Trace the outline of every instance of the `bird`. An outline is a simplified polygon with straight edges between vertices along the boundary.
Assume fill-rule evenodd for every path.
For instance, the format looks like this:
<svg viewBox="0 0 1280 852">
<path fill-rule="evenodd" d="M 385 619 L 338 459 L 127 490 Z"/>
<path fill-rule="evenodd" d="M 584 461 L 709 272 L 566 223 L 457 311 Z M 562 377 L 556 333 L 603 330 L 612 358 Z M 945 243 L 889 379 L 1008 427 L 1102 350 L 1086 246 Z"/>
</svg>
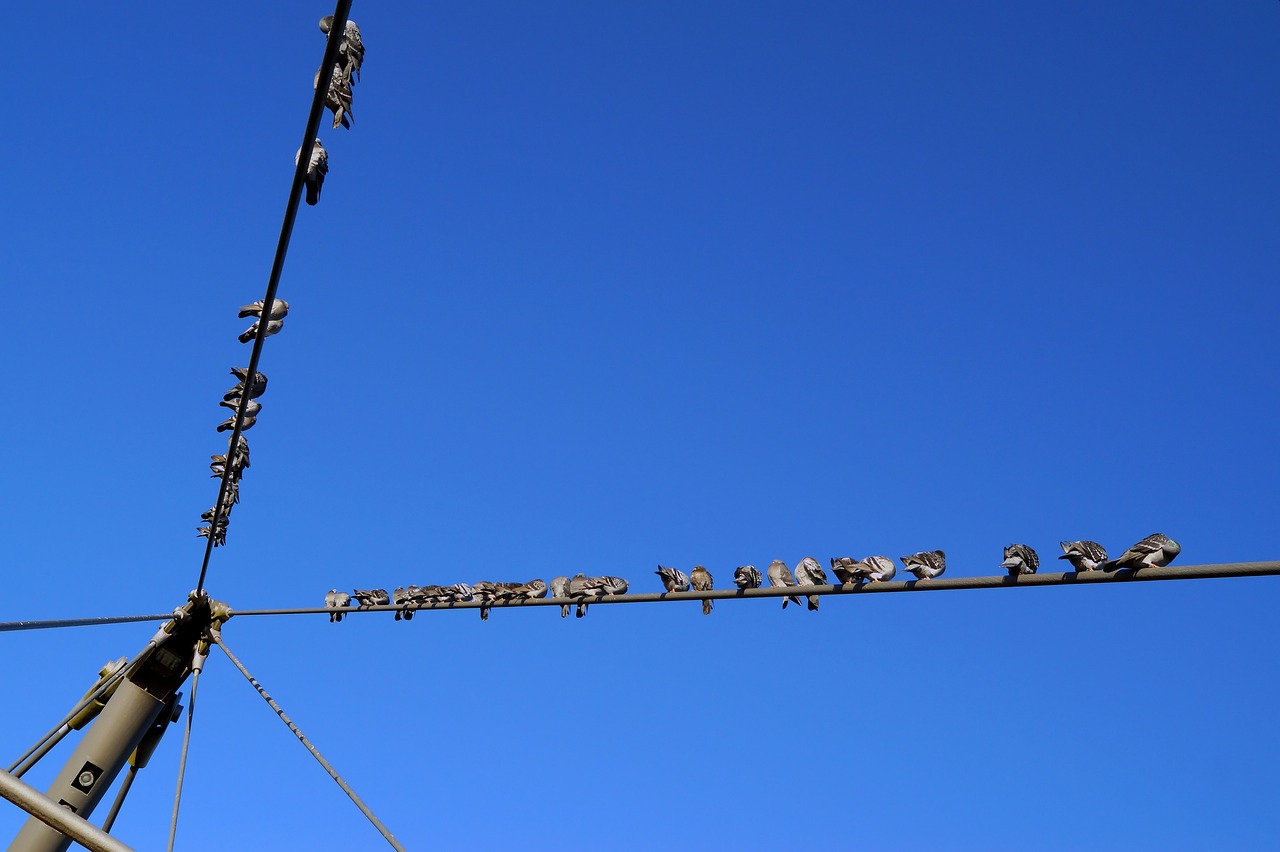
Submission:
<svg viewBox="0 0 1280 852">
<path fill-rule="evenodd" d="M 260 321 L 256 320 L 252 325 L 238 336 L 239 343 L 248 343 L 254 340 L 257 335 Z M 278 333 L 283 328 L 283 322 L 278 320 L 268 320 L 264 337 L 268 337 Z"/>
<path fill-rule="evenodd" d="M 351 592 L 351 597 L 357 601 L 360 608 L 372 606 L 382 606 L 389 605 L 390 601 L 389 595 L 385 589 L 376 589 L 366 590 L 356 589 Z"/>
<path fill-rule="evenodd" d="M 589 594 L 589 580 L 584 573 L 580 572 L 570 579 L 567 592 L 569 597 L 577 598 L 581 598 Z M 576 607 L 575 617 L 580 618 L 585 616 L 587 609 L 587 604 L 580 601 Z"/>
<path fill-rule="evenodd" d="M 625 579 L 620 577 L 608 575 L 590 578 L 590 584 L 591 588 L 598 590 L 597 594 L 602 595 L 618 595 L 625 594 L 629 588 L 629 582 Z"/>
<path fill-rule="evenodd" d="M 471 585 L 473 600 L 480 602 L 480 614 L 481 620 L 488 620 L 490 606 L 495 599 L 498 589 L 498 584 L 490 581 L 479 581 Z"/>
<path fill-rule="evenodd" d="M 542 598 L 547 595 L 548 587 L 542 579 L 536 579 L 522 584 L 516 584 L 513 588 L 503 590 L 500 594 L 501 599 L 505 601 L 517 601 Z"/>
<path fill-rule="evenodd" d="M 569 578 L 565 576 L 557 576 L 550 581 L 549 587 L 551 596 L 557 598 L 564 598 L 569 596 Z M 569 604 L 561 604 L 561 612 L 562 618 L 567 617 L 569 612 Z"/>
<path fill-rule="evenodd" d="M 216 431 L 221 432 L 234 430 L 234 426 L 236 418 L 234 414 L 223 422 L 219 424 Z M 256 417 L 250 416 L 245 416 L 242 426 L 242 431 L 247 431 L 255 425 L 256 421 Z"/>
<path fill-rule="evenodd" d="M 316 205 L 319 199 L 323 182 L 328 171 L 328 155 L 320 139 L 316 137 L 305 174 L 306 196 L 306 203 L 312 206 Z M 295 157 L 295 165 L 300 159 L 302 152 L 300 148 Z"/>
<path fill-rule="evenodd" d="M 260 411 L 261 404 L 251 399 L 246 402 L 246 416 L 251 417 L 256 417 Z M 237 411 L 240 406 L 240 398 L 238 397 L 231 400 L 224 400 L 219 402 L 219 406 L 227 408 L 233 411 Z"/>
<path fill-rule="evenodd" d="M 833 572 L 841 584 L 847 584 L 860 582 L 862 578 L 858 572 L 861 563 L 852 557 L 832 557 L 829 561 Z"/>
<path fill-rule="evenodd" d="M 700 565 L 694 567 L 690 575 L 691 584 L 693 589 L 699 591 L 709 591 L 713 589 L 713 579 L 712 574 L 704 567 Z M 702 602 L 702 610 L 704 615 L 709 615 L 713 608 L 713 601 L 705 598 Z"/>
<path fill-rule="evenodd" d="M 396 610 L 394 620 L 401 620 L 402 616 L 406 620 L 411 620 L 413 616 L 412 604 L 416 602 L 414 594 L 404 587 L 398 587 L 391 592 L 391 603 L 402 608 Z M 413 589 L 417 589 L 417 587 L 409 587 Z M 418 589 L 419 594 L 422 590 Z"/>
<path fill-rule="evenodd" d="M 1137 570 L 1147 567 L 1162 567 L 1169 564 L 1181 551 L 1180 544 L 1161 533 L 1153 533 L 1132 546 L 1119 557 L 1102 565 L 1102 570 L 1109 572 L 1122 568 Z"/>
<path fill-rule="evenodd" d="M 439 590 L 436 597 L 439 602 L 465 602 L 473 599 L 473 590 L 471 586 L 465 583 L 458 583 L 447 586 L 437 587 Z"/>
<path fill-rule="evenodd" d="M 918 580 L 931 579 L 939 576 L 945 572 L 945 553 L 941 550 L 925 551 L 911 555 L 900 557 L 900 560 L 908 570 L 914 574 Z"/>
<path fill-rule="evenodd" d="M 221 517 L 215 528 L 211 523 L 210 526 L 198 527 L 197 532 L 198 537 L 212 538 L 213 546 L 216 547 L 225 545 L 225 539 L 229 520 L 225 517 Z"/>
<path fill-rule="evenodd" d="M 365 51 L 360 30 L 354 21 L 348 20 L 344 29 L 343 40 L 339 47 L 338 59 L 343 64 L 348 76 L 358 82 Z M 332 26 L 334 16 L 328 15 L 320 19 L 319 27 L 322 32 L 328 35 Z"/>
<path fill-rule="evenodd" d="M 828 585 L 828 579 L 825 571 L 813 557 L 804 557 L 793 572 L 798 585 Z M 820 598 L 816 595 L 810 595 L 806 598 L 809 611 L 815 611 L 819 609 Z"/>
<path fill-rule="evenodd" d="M 868 582 L 889 581 L 896 575 L 896 566 L 892 560 L 884 556 L 869 556 L 860 561 L 856 570 L 859 576 Z"/>
<path fill-rule="evenodd" d="M 758 569 L 750 565 L 746 565 L 735 568 L 734 577 L 734 583 L 739 589 L 760 588 L 762 581 L 762 577 Z"/>
<path fill-rule="evenodd" d="M 339 609 L 350 606 L 351 597 L 347 593 L 339 591 L 335 589 L 330 589 L 325 596 L 325 606 L 329 608 Z M 341 611 L 329 613 L 330 622 L 341 622 L 343 615 Z"/>
<path fill-rule="evenodd" d="M 1060 546 L 1064 553 L 1057 558 L 1068 560 L 1076 572 L 1089 572 L 1099 569 L 1107 560 L 1107 554 L 1105 548 L 1097 542 L 1085 540 L 1077 541 L 1061 541 Z"/>
<path fill-rule="evenodd" d="M 782 560 L 773 560 L 768 567 L 766 573 L 772 587 L 796 586 L 796 581 L 787 565 Z M 784 611 L 790 601 L 798 605 L 801 603 L 797 596 L 789 596 L 783 599 L 782 607 Z"/>
<path fill-rule="evenodd" d="M 239 307 L 238 318 L 246 318 L 252 316 L 256 318 L 261 318 L 265 307 L 265 299 Z M 270 320 L 283 320 L 287 315 L 290 308 L 289 303 L 282 299 L 274 299 L 269 317 Z M 231 372 L 243 381 L 248 370 L 234 367 Z"/>
<path fill-rule="evenodd" d="M 325 107 L 330 109 L 334 115 L 332 127 L 336 129 L 340 127 L 349 128 L 353 117 L 351 108 L 353 95 L 349 78 L 342 64 L 335 63 L 325 98 Z M 316 71 L 313 83 L 313 89 L 318 87 L 322 69 Z"/>
<path fill-rule="evenodd" d="M 678 569 L 670 568 L 659 565 L 658 569 L 655 572 L 660 578 L 667 593 L 674 592 L 687 592 L 690 588 L 690 579 L 686 574 Z"/>
<path fill-rule="evenodd" d="M 224 394 L 224 400 L 233 400 L 245 395 L 246 381 L 248 377 L 248 372 L 246 368 L 232 367 L 230 373 L 238 379 L 238 383 Z M 266 376 L 260 372 L 255 372 L 253 381 L 250 386 L 247 394 L 250 399 L 255 399 L 262 396 L 265 392 L 268 381 Z"/>
<path fill-rule="evenodd" d="M 1003 553 L 1004 558 L 1001 567 L 1006 569 L 1011 577 L 1021 574 L 1035 574 L 1039 566 L 1039 557 L 1035 550 L 1026 544 L 1012 544 L 1004 548 Z"/>
</svg>

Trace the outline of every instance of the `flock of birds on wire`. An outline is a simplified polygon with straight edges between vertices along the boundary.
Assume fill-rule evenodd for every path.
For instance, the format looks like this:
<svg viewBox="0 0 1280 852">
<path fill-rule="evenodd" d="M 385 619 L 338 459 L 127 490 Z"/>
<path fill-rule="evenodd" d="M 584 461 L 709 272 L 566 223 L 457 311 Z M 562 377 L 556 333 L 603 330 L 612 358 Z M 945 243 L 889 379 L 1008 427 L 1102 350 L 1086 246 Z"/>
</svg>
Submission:
<svg viewBox="0 0 1280 852">
<path fill-rule="evenodd" d="M 340 622 L 353 600 L 358 608 L 395 605 L 395 620 L 412 619 L 415 609 L 425 606 L 471 601 L 480 603 L 480 618 L 487 621 L 492 605 L 548 597 L 576 599 L 576 617 L 584 617 L 592 598 L 626 594 L 630 582 L 617 576 L 588 576 L 581 572 L 573 577 L 559 576 L 550 581 L 457 583 L 449 586 L 436 585 L 399 587 L 389 594 L 385 589 L 357 589 L 349 593 L 333 589 L 324 598 L 331 622 Z M 1057 558 L 1067 560 L 1077 572 L 1132 570 L 1168 565 L 1181 551 L 1180 544 L 1161 533 L 1154 533 L 1137 542 L 1116 559 L 1109 559 L 1104 546 L 1089 540 L 1059 542 L 1063 553 Z M 804 557 L 793 571 L 782 560 L 774 560 L 763 574 L 751 564 L 734 570 L 733 583 L 738 589 L 760 588 L 767 577 L 770 587 L 829 586 L 827 571 L 812 557 Z M 841 586 L 890 581 L 897 573 L 894 561 L 884 556 L 870 556 L 860 560 L 848 557 L 830 559 L 831 570 Z M 699 564 L 687 574 L 683 570 L 659 565 L 656 572 L 666 592 L 710 591 L 714 588 L 712 573 Z M 900 557 L 901 564 L 920 581 L 940 577 L 946 569 L 945 551 L 933 550 Z M 1040 562 L 1037 552 L 1025 543 L 1005 546 L 1001 566 L 1012 576 L 1037 573 Z M 807 595 L 808 610 L 819 610 L 819 595 Z M 784 597 L 782 607 L 802 603 L 797 595 Z M 713 600 L 701 600 L 703 615 L 712 613 Z M 572 604 L 561 604 L 561 617 L 567 617 Z"/>
<path fill-rule="evenodd" d="M 232 507 L 239 503 L 239 488 L 243 471 L 250 467 L 248 442 L 242 433 L 233 447 L 229 441 L 226 453 L 211 456 L 212 477 L 227 480 L 216 505 L 203 512 L 201 516 L 206 525 L 197 528 L 197 536 L 212 539 L 214 548 L 224 545 Z M 334 113 L 333 127 L 349 128 L 351 123 L 352 83 L 359 80 L 365 50 L 359 28 L 353 21 L 347 21 L 324 104 Z M 244 406 L 243 433 L 255 425 L 262 406 L 257 400 L 266 392 L 268 378 L 257 370 L 251 376 L 247 368 L 232 367 L 231 372 L 238 383 L 226 392 L 219 405 L 231 410 L 231 415 L 216 427 L 218 432 L 234 432 L 237 414 Z M 252 325 L 237 337 L 241 343 L 250 343 L 258 336 L 261 324 L 263 338 L 279 333 L 290 308 L 287 301 L 274 299 L 268 316 L 264 316 L 265 299 L 241 307 L 238 314 L 240 318 L 255 317 Z M 305 176 L 306 200 L 309 205 L 317 204 L 328 166 L 328 153 L 316 138 Z M 332 27 L 333 15 L 320 18 L 319 28 L 327 37 Z M 318 86 L 320 75 L 318 70 L 312 86 Z M 295 161 L 302 156 L 300 149 Z"/>
</svg>

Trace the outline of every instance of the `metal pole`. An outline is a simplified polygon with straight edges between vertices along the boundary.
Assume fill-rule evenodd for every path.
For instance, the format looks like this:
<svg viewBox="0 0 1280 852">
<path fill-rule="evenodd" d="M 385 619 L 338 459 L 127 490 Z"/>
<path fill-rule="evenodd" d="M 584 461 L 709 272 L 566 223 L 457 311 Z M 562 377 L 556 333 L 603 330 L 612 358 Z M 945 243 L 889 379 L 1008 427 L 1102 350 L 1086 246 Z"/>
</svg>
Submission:
<svg viewBox="0 0 1280 852">
<path fill-rule="evenodd" d="M 49 789 L 46 799 L 82 818 L 87 818 L 166 704 L 129 680 L 123 680 L 94 723 L 89 729 Z M 33 816 L 24 825 L 10 847 L 10 852 L 65 852 L 73 839 L 33 810 Z"/>
<path fill-rule="evenodd" d="M 125 799 L 137 775 L 138 767 L 134 765 L 130 765 L 115 799 L 102 825 L 103 831 L 110 832 L 119 813 Z"/>
<path fill-rule="evenodd" d="M 68 837 L 67 844 L 73 840 L 93 852 L 134 852 L 131 848 L 67 809 L 47 798 L 38 791 L 6 772 L 0 770 L 0 796 L 47 824 Z M 11 845 L 10 850 L 19 848 Z"/>
</svg>

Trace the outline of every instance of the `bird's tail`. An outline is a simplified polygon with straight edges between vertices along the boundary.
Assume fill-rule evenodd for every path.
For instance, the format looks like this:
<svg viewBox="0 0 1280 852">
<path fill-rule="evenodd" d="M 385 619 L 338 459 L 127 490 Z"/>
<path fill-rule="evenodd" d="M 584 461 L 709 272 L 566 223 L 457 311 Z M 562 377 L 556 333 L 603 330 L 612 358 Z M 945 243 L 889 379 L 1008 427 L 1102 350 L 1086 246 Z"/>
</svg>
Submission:
<svg viewBox="0 0 1280 852">
<path fill-rule="evenodd" d="M 570 607 L 568 604 L 561 604 L 561 614 L 562 618 L 568 617 Z"/>
<path fill-rule="evenodd" d="M 814 595 L 810 595 L 807 599 L 807 606 L 810 611 L 817 611 L 819 608 L 819 604 L 820 600 L 818 596 Z"/>
<path fill-rule="evenodd" d="M 713 606 L 713 601 L 710 599 L 704 599 L 702 602 L 702 611 L 704 615 L 708 615 L 712 612 Z"/>
<path fill-rule="evenodd" d="M 588 605 L 585 603 L 579 603 L 577 606 L 575 616 L 578 618 L 582 618 L 586 613 Z"/>
<path fill-rule="evenodd" d="M 489 616 L 489 607 L 482 605 L 480 608 L 480 614 L 481 620 L 488 620 Z"/>
<path fill-rule="evenodd" d="M 318 202 L 320 191 L 319 187 L 312 183 L 307 184 L 306 203 L 311 206 L 315 206 Z M 245 342 L 243 338 L 241 342 Z"/>
</svg>

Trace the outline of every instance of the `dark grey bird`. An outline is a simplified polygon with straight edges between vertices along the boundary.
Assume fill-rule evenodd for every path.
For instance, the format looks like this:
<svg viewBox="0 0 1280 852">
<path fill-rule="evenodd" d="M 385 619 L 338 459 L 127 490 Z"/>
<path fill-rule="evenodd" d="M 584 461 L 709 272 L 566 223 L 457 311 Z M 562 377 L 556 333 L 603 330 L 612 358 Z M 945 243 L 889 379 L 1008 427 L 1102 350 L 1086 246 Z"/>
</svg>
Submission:
<svg viewBox="0 0 1280 852">
<path fill-rule="evenodd" d="M 690 590 L 690 579 L 684 572 L 677 569 L 666 567 L 659 565 L 656 573 L 660 578 L 667 593 L 674 592 L 684 592 Z"/>
<path fill-rule="evenodd" d="M 1061 541 L 1060 546 L 1064 553 L 1057 558 L 1068 560 L 1076 572 L 1088 572 L 1097 570 L 1107 561 L 1107 554 L 1105 548 L 1097 542 L 1085 540 L 1078 541 Z"/>
<path fill-rule="evenodd" d="M 328 171 L 328 155 L 319 138 L 316 138 L 305 174 L 306 196 L 306 204 L 313 206 L 317 204 L 321 193 L 322 186 Z M 302 152 L 300 148 L 295 157 L 295 165 L 300 159 Z"/>
<path fill-rule="evenodd" d="M 248 343 L 254 340 L 257 335 L 260 321 L 255 321 L 252 325 L 238 336 L 239 343 Z M 273 320 L 267 322 L 265 338 L 276 334 L 283 328 L 283 321 Z"/>
<path fill-rule="evenodd" d="M 1146 567 L 1162 567 L 1169 564 L 1181 551 L 1180 544 L 1161 533 L 1153 533 L 1135 544 L 1115 560 L 1109 561 L 1102 566 L 1103 571 L 1110 572 L 1124 568 L 1139 570 Z"/>
<path fill-rule="evenodd" d="M 941 549 L 933 551 L 925 551 L 899 558 L 905 567 L 915 575 L 918 580 L 930 579 L 935 578 L 944 573 L 946 567 L 945 554 Z"/>
<path fill-rule="evenodd" d="M 230 373 L 238 379 L 238 383 L 224 394 L 224 400 L 236 399 L 244 395 L 248 373 L 246 368 L 232 367 Z M 261 397 L 265 392 L 268 381 L 266 376 L 260 372 L 255 372 L 254 380 L 248 391 L 248 398 L 253 399 Z"/>
<path fill-rule="evenodd" d="M 1039 566 L 1039 557 L 1035 550 L 1026 544 L 1011 544 L 1003 549 L 1003 559 L 1001 567 L 1006 569 L 1011 577 L 1022 574 L 1035 574 Z"/>
<path fill-rule="evenodd" d="M 238 318 L 246 318 L 252 316 L 256 318 L 261 318 L 265 307 L 265 299 L 239 307 Z M 290 307 L 288 302 L 282 299 L 277 298 L 273 300 L 269 320 L 282 320 L 287 316 Z M 231 372 L 243 381 L 248 371 L 233 367 Z"/>
<path fill-rule="evenodd" d="M 351 597 L 356 600 L 360 608 L 375 606 L 384 606 L 390 604 L 390 597 L 385 589 L 374 589 L 366 590 L 356 589 L 351 592 Z"/>
<path fill-rule="evenodd" d="M 749 565 L 744 565 L 735 569 L 734 574 L 734 583 L 740 589 L 760 588 L 762 582 L 762 577 L 760 571 L 753 566 Z"/>
<path fill-rule="evenodd" d="M 233 415 L 218 425 L 216 431 L 221 432 L 234 430 L 234 426 L 236 415 Z M 242 425 L 242 432 L 251 429 L 256 423 L 256 417 L 250 416 L 246 416 Z"/>
<path fill-rule="evenodd" d="M 351 598 L 347 593 L 332 589 L 325 594 L 325 607 L 338 609 L 350 606 Z M 343 615 L 341 611 L 329 613 L 330 622 L 341 622 Z"/>
<path fill-rule="evenodd" d="M 261 409 L 261 404 L 251 399 L 246 401 L 246 415 L 249 417 L 256 417 L 259 413 Z M 219 402 L 219 406 L 227 408 L 233 411 L 238 410 L 240 403 L 240 397 Z"/>
<path fill-rule="evenodd" d="M 794 575 L 798 585 L 828 585 L 828 579 L 825 571 L 813 557 L 804 557 L 795 569 Z M 815 611 L 819 610 L 820 597 L 816 595 L 810 595 L 806 598 L 809 611 Z"/>
<path fill-rule="evenodd" d="M 775 560 L 770 563 L 766 571 L 771 587 L 783 587 L 798 585 L 789 567 L 782 560 Z M 795 596 L 789 596 L 783 599 L 782 608 L 785 610 L 789 602 L 800 605 L 801 601 Z"/>
<path fill-rule="evenodd" d="M 690 581 L 693 589 L 699 591 L 709 591 L 713 589 L 713 578 L 711 574 L 705 567 L 699 565 L 694 567 L 690 575 Z M 709 615 L 713 608 L 713 601 L 705 598 L 702 602 L 702 610 L 704 615 Z"/>
<path fill-rule="evenodd" d="M 354 22 L 348 19 L 344 29 L 343 40 L 339 47 L 338 57 L 350 78 L 359 81 L 361 68 L 365 52 L 360 29 Z M 319 20 L 319 29 L 328 36 L 333 23 L 333 15 L 327 15 Z"/>
<path fill-rule="evenodd" d="M 340 127 L 349 128 L 353 119 L 352 108 L 352 100 L 353 96 L 350 80 L 342 64 L 336 63 L 333 69 L 329 86 L 325 96 L 325 107 L 330 109 L 334 115 L 332 127 L 336 129 Z M 322 70 L 317 70 L 313 83 L 313 89 L 318 86 Z"/>
<path fill-rule="evenodd" d="M 564 598 L 569 596 L 569 578 L 566 576 L 557 576 L 550 581 L 549 588 L 551 596 L 557 598 Z M 561 612 L 562 618 L 567 617 L 569 612 L 569 604 L 561 604 Z"/>
</svg>

